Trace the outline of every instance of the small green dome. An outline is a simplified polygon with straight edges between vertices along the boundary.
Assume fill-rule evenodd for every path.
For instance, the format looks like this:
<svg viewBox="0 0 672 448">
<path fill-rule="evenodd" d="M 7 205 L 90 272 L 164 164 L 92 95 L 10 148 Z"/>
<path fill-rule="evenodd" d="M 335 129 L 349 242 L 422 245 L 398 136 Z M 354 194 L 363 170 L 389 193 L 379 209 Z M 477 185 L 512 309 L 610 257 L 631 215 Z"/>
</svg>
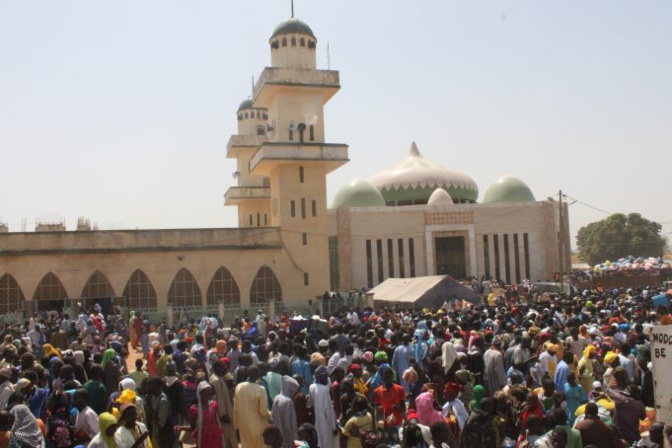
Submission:
<svg viewBox="0 0 672 448">
<path fill-rule="evenodd" d="M 508 202 L 534 202 L 535 200 L 534 196 L 529 187 L 522 181 L 514 176 L 506 175 L 499 179 L 486 190 L 482 202 L 485 203 Z"/>
<path fill-rule="evenodd" d="M 333 203 L 333 208 L 349 208 L 386 206 L 385 200 L 379 190 L 369 181 L 361 179 L 357 179 L 340 188 L 335 197 Z"/>
<path fill-rule="evenodd" d="M 253 102 L 251 99 L 247 99 L 240 103 L 238 110 L 237 111 L 239 112 L 243 110 L 251 109 L 253 106 Z"/>
<path fill-rule="evenodd" d="M 295 18 L 291 18 L 280 23 L 275 29 L 272 34 L 271 39 L 279 35 L 284 34 L 292 34 L 290 33 L 303 34 L 308 35 L 312 37 L 315 37 L 312 30 L 306 23 L 299 20 Z"/>
</svg>

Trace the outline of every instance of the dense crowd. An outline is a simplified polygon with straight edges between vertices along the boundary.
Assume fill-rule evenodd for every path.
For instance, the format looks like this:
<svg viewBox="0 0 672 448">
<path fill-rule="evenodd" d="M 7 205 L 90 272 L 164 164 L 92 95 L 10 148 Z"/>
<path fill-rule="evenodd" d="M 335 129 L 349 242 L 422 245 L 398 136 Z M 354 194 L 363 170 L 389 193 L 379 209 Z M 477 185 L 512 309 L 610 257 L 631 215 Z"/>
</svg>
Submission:
<svg viewBox="0 0 672 448">
<path fill-rule="evenodd" d="M 218 318 L 206 317 L 169 328 L 132 312 L 127 317 L 112 309 L 106 317 L 98 305 L 71 317 L 65 314 L 34 315 L 22 325 L 5 328 L 0 349 L 0 447 L 167 448 L 171 447 L 242 448 L 377 448 L 388 447 L 495 448 L 662 447 L 671 442 L 672 429 L 656 420 L 649 336 L 654 325 L 672 324 L 667 307 L 650 300 L 661 292 L 654 288 L 583 292 L 546 301 L 528 300 L 525 294 L 511 294 L 488 283 L 481 305 L 452 300 L 430 309 L 345 309 L 323 320 L 316 316 L 304 318 L 287 313 L 270 318 L 260 310 L 255 317 L 244 316 L 225 326 Z"/>
</svg>

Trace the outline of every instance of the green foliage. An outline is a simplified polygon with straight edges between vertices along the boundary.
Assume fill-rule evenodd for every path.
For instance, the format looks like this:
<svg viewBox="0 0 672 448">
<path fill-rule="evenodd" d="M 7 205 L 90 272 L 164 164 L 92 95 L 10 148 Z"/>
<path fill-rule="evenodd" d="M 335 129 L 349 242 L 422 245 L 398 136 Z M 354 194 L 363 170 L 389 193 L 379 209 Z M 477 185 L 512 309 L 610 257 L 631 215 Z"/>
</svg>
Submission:
<svg viewBox="0 0 672 448">
<path fill-rule="evenodd" d="M 667 241 L 661 234 L 662 226 L 658 223 L 645 219 L 638 213 L 632 213 L 627 216 L 623 214 L 613 214 L 603 220 L 589 224 L 578 231 L 577 242 L 582 258 L 592 265 L 607 260 L 614 260 L 628 256 L 658 257 L 663 255 Z"/>
</svg>

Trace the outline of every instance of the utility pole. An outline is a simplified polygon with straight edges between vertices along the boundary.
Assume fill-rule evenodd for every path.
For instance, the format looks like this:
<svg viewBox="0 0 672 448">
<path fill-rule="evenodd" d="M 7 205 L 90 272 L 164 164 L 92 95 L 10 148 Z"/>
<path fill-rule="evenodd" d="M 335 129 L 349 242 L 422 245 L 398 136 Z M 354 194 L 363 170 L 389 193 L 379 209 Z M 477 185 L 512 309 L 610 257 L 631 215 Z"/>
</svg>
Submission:
<svg viewBox="0 0 672 448">
<path fill-rule="evenodd" d="M 559 269 L 561 284 L 561 292 L 564 293 L 564 258 L 563 254 L 564 250 L 564 228 L 563 205 L 563 198 L 562 189 L 559 192 L 559 199 L 558 203 L 559 209 L 559 228 L 558 247 Z"/>
</svg>

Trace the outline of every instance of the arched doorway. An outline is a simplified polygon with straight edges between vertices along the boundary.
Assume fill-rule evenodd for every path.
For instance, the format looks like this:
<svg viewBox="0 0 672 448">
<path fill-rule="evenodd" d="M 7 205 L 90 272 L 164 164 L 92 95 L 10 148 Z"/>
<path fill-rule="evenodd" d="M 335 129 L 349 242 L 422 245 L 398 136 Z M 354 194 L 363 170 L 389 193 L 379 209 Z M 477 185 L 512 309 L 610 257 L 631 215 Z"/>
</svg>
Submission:
<svg viewBox="0 0 672 448">
<path fill-rule="evenodd" d="M 167 300 L 168 305 L 179 308 L 180 307 L 198 307 L 202 306 L 202 296 L 200 288 L 192 273 L 187 268 L 183 268 L 178 271 L 173 280 L 170 287 Z"/>
<path fill-rule="evenodd" d="M 52 272 L 48 272 L 42 279 L 38 285 L 34 294 L 33 299 L 38 310 L 43 311 L 62 311 L 65 301 L 68 297 L 67 292 L 59 278 Z"/>
<path fill-rule="evenodd" d="M 240 290 L 235 280 L 229 270 L 224 267 L 220 267 L 215 273 L 208 287 L 206 298 L 207 305 L 215 305 L 219 303 L 230 304 L 240 304 Z"/>
<path fill-rule="evenodd" d="M 97 269 L 89 278 L 84 287 L 80 296 L 83 307 L 88 308 L 98 304 L 102 307 L 104 315 L 107 315 L 112 306 L 115 295 L 115 292 L 111 284 L 105 275 Z"/>
<path fill-rule="evenodd" d="M 272 269 L 267 266 L 262 266 L 258 271 L 252 283 L 250 291 L 250 304 L 252 307 L 259 306 L 264 306 L 273 300 L 276 301 L 282 301 L 282 288 L 277 278 Z"/>
<path fill-rule="evenodd" d="M 20 310 L 25 299 L 23 292 L 15 278 L 10 274 L 7 273 L 0 277 L 0 316 L 9 313 L 14 313 Z"/>
<path fill-rule="evenodd" d="M 138 269 L 132 273 L 124 289 L 123 296 L 126 300 L 126 306 L 131 310 L 141 309 L 146 310 L 151 309 L 156 310 L 158 306 L 156 291 L 147 275 L 140 269 Z"/>
</svg>

